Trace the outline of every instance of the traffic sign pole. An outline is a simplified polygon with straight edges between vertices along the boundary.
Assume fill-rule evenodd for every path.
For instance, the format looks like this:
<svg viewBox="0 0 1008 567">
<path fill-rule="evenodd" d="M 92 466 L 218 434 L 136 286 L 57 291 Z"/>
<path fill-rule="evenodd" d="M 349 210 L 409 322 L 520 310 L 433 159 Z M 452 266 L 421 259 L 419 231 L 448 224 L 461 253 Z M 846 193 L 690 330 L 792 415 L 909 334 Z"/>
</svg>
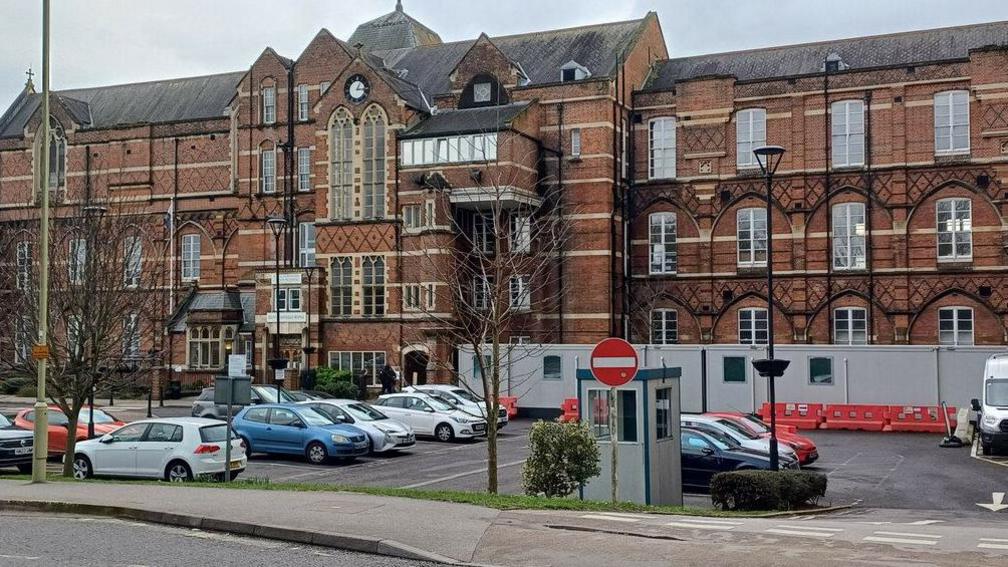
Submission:
<svg viewBox="0 0 1008 567">
<path fill-rule="evenodd" d="M 618 503 L 618 445 L 617 424 L 618 422 L 616 412 L 617 400 L 617 387 L 611 387 L 609 393 L 609 424 L 611 444 L 611 499 L 613 504 Z"/>
</svg>

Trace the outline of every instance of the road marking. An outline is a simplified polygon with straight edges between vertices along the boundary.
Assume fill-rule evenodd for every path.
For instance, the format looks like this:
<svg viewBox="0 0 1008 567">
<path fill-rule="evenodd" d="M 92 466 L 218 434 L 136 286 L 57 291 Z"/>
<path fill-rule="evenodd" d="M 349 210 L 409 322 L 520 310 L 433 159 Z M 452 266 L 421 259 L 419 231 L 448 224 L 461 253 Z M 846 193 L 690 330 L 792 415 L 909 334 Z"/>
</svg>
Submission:
<svg viewBox="0 0 1008 567">
<path fill-rule="evenodd" d="M 1008 544 L 979 543 L 977 547 L 980 548 L 985 549 L 1008 550 Z"/>
<path fill-rule="evenodd" d="M 633 518 L 629 518 L 614 516 L 603 515 L 589 514 L 579 516 L 584 519 L 589 519 L 611 521 L 633 523 L 639 522 L 640 520 Z"/>
<path fill-rule="evenodd" d="M 998 512 L 1005 509 L 1008 509 L 1008 504 L 1004 504 L 1005 494 L 1004 492 L 992 492 L 992 503 L 989 504 L 985 503 L 977 503 L 977 505 L 993 512 Z"/>
<path fill-rule="evenodd" d="M 880 531 L 876 531 L 873 533 L 877 535 L 900 536 L 905 537 L 928 538 L 932 538 L 939 539 L 944 536 L 938 535 L 924 534 L 901 532 Z"/>
<path fill-rule="evenodd" d="M 803 525 L 787 525 L 783 524 L 775 526 L 778 528 L 792 529 L 821 531 L 830 532 L 843 532 L 845 529 L 826 527 L 819 527 Z"/>
<path fill-rule="evenodd" d="M 696 522 L 691 523 L 683 522 L 672 522 L 664 524 L 668 527 L 687 529 L 718 530 L 732 530 L 737 526 L 730 526 L 722 524 L 707 524 Z"/>
<path fill-rule="evenodd" d="M 904 538 L 879 537 L 870 536 L 863 538 L 864 541 L 884 543 L 908 544 L 921 545 L 935 545 L 939 542 L 932 540 L 906 539 Z"/>
<path fill-rule="evenodd" d="M 942 523 L 945 521 L 937 520 L 921 520 L 909 523 L 908 525 L 916 525 L 920 526 L 929 525 L 940 523 Z"/>
<path fill-rule="evenodd" d="M 677 520 L 680 522 L 687 523 L 705 524 L 716 525 L 735 526 L 744 525 L 740 522 L 721 520 L 695 519 L 682 518 Z"/>
<path fill-rule="evenodd" d="M 880 481 L 874 485 L 876 489 L 878 488 L 891 477 L 901 464 L 905 461 L 905 457 L 901 455 L 896 455 L 899 460 L 889 471 Z"/>
<path fill-rule="evenodd" d="M 0 558 L 10 559 L 33 560 L 37 560 L 42 558 L 38 556 L 32 556 L 10 555 L 0 554 Z"/>
<path fill-rule="evenodd" d="M 1008 539 L 990 538 L 977 538 L 982 542 L 993 542 L 1008 543 Z"/>
<path fill-rule="evenodd" d="M 464 472 L 426 481 L 412 484 L 401 487 L 407 489 L 418 488 L 449 481 L 475 474 L 485 473 L 487 469 L 484 467 L 479 469 Z M 524 463 L 525 459 L 522 460 L 499 464 L 497 469 L 519 465 Z"/>
<path fill-rule="evenodd" d="M 801 538 L 831 538 L 837 535 L 830 532 L 809 532 L 802 530 L 779 530 L 775 528 L 771 528 L 765 532 L 768 534 L 775 534 L 779 536 L 797 536 Z"/>
</svg>

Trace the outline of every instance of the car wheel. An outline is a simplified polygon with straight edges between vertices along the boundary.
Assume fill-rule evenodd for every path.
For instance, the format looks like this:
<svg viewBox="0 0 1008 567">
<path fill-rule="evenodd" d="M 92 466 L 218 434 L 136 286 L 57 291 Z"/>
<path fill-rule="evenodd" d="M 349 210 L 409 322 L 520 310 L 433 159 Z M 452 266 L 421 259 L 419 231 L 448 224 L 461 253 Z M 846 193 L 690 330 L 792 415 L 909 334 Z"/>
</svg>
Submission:
<svg viewBox="0 0 1008 567">
<path fill-rule="evenodd" d="M 250 441 L 247 437 L 243 436 L 241 438 L 242 443 L 244 443 L 245 447 L 245 453 L 246 457 L 250 457 L 253 451 L 252 446 Z"/>
<path fill-rule="evenodd" d="M 17 465 L 17 469 L 20 473 L 25 474 L 30 474 L 33 469 L 33 465 L 30 463 L 21 464 Z"/>
<path fill-rule="evenodd" d="M 90 461 L 85 455 L 78 455 L 74 458 L 73 465 L 73 477 L 77 480 L 84 480 L 90 478 L 93 474 L 93 469 Z"/>
<path fill-rule="evenodd" d="M 451 426 L 446 423 L 442 423 L 436 427 L 434 432 L 436 437 L 439 441 L 446 442 L 452 441 L 454 438 L 454 432 Z"/>
<path fill-rule="evenodd" d="M 172 461 L 166 468 L 165 479 L 170 482 L 185 482 L 193 480 L 193 476 L 191 470 L 187 464 L 181 461 Z"/>
<path fill-rule="evenodd" d="M 319 442 L 311 442 L 306 449 L 306 456 L 309 462 L 313 464 L 324 464 L 328 458 L 328 454 L 324 445 Z"/>
<path fill-rule="evenodd" d="M 992 451 L 992 444 L 988 443 L 981 443 L 981 451 L 983 455 L 991 455 Z"/>
</svg>

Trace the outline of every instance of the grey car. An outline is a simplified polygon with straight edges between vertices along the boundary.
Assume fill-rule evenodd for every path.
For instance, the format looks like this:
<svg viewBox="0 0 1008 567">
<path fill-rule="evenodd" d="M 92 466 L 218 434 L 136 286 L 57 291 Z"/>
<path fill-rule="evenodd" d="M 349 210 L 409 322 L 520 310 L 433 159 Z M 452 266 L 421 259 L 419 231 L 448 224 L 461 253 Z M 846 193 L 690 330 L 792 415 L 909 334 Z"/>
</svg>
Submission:
<svg viewBox="0 0 1008 567">
<path fill-rule="evenodd" d="M 196 417 L 217 419 L 222 420 L 226 419 L 226 405 L 214 403 L 214 387 L 203 388 L 200 395 L 193 403 L 191 416 Z M 276 403 L 278 390 L 275 386 L 251 385 L 251 392 L 252 405 L 267 403 Z M 293 393 L 280 387 L 279 391 L 280 403 L 295 403 L 302 400 Z M 240 408 L 233 406 L 232 411 L 235 415 Z"/>
</svg>

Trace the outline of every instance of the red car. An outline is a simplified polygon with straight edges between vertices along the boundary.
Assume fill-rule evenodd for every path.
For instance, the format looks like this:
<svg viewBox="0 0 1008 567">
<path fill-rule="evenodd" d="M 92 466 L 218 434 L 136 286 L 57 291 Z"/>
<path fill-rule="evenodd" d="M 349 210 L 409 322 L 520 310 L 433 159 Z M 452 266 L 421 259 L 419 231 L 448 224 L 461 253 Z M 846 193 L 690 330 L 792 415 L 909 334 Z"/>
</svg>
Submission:
<svg viewBox="0 0 1008 567">
<path fill-rule="evenodd" d="M 819 455 L 815 443 L 809 438 L 797 433 L 797 429 L 792 426 L 777 425 L 777 436 L 780 443 L 784 443 L 793 448 L 799 459 L 800 465 L 807 465 L 817 460 Z M 764 437 L 770 437 L 770 427 L 757 417 L 752 415 L 739 412 L 710 412 L 706 415 L 724 420 L 751 433 Z"/>
<path fill-rule="evenodd" d="M 69 420 L 58 406 L 50 406 L 48 414 L 48 452 L 50 456 L 62 455 L 66 450 Z M 100 409 L 94 409 L 94 428 L 95 436 L 100 436 L 113 431 L 126 424 Z M 15 426 L 27 430 L 34 430 L 34 409 L 26 408 L 17 413 L 14 422 Z M 78 441 L 87 439 L 88 434 L 89 408 L 85 407 L 80 410 L 76 431 L 76 437 Z"/>
</svg>

